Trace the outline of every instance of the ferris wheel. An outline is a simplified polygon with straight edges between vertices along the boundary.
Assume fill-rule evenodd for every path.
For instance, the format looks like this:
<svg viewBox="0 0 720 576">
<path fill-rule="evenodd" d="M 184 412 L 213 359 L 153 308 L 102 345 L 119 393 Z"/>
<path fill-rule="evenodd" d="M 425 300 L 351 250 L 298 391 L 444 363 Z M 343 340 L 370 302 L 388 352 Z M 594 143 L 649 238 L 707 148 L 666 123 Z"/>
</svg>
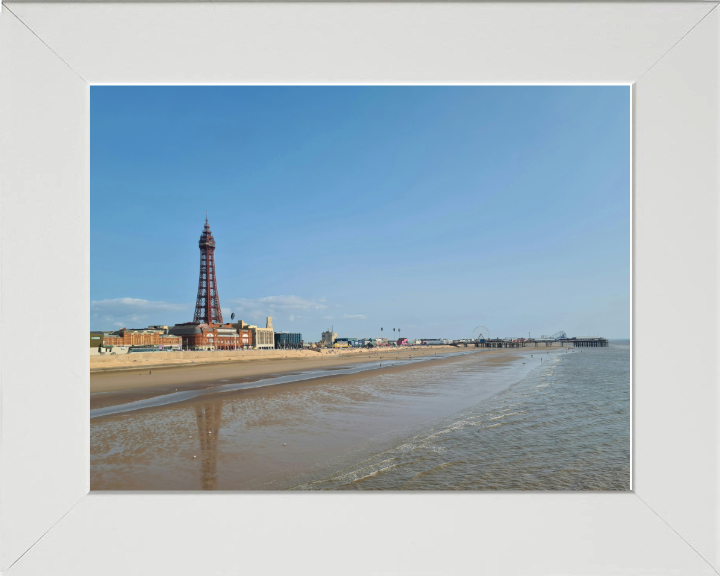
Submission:
<svg viewBox="0 0 720 576">
<path fill-rule="evenodd" d="M 473 330 L 472 339 L 473 341 L 480 340 L 490 340 L 490 335 L 489 331 L 486 327 L 482 326 L 478 326 Z"/>
</svg>

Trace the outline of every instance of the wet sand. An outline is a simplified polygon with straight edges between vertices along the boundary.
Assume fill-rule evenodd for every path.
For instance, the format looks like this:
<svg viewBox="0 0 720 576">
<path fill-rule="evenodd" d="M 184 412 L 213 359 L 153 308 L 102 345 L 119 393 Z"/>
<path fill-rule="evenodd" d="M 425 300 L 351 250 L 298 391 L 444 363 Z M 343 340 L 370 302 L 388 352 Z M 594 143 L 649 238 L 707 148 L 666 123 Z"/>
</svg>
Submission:
<svg viewBox="0 0 720 576">
<path fill-rule="evenodd" d="M 174 489 L 286 489 L 318 477 L 384 449 L 435 418 L 447 415 L 497 393 L 531 370 L 547 352 L 544 348 L 466 350 L 474 353 L 396 366 L 389 366 L 353 374 L 342 374 L 224 393 L 213 393 L 212 388 L 224 375 L 238 379 L 254 377 L 234 366 L 222 366 L 229 373 L 221 375 L 219 366 L 169 370 L 161 377 L 173 379 L 184 378 L 184 387 L 207 386 L 207 394 L 187 402 L 91 419 L 91 486 L 93 490 Z M 91 396 L 91 403 L 126 402 L 146 394 L 157 395 L 168 383 L 159 386 L 127 388 Z M 399 359 L 399 355 L 383 351 L 383 360 Z"/>
</svg>

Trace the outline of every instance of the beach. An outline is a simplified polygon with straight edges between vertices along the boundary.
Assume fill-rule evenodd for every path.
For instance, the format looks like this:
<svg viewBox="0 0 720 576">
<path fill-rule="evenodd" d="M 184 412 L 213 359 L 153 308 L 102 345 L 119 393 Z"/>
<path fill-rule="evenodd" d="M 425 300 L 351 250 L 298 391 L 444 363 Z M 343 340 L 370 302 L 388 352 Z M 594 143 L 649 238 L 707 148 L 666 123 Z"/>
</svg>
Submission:
<svg viewBox="0 0 720 576">
<path fill-rule="evenodd" d="M 515 441 L 501 451 L 506 458 L 542 437 L 535 431 L 552 430 L 553 422 L 567 417 L 561 408 L 575 401 L 574 378 L 554 382 L 559 367 L 571 367 L 592 357 L 609 358 L 620 352 L 606 349 L 583 351 L 543 347 L 504 349 L 451 348 L 447 350 L 382 350 L 372 356 L 329 354 L 324 359 L 279 358 L 266 362 L 240 362 L 156 369 L 140 376 L 136 369 L 92 374 L 92 380 L 106 392 L 91 394 L 91 485 L 93 490 L 216 489 L 238 490 L 379 488 L 384 489 L 464 488 L 469 489 L 513 489 L 515 478 L 504 476 L 512 463 L 496 469 L 506 471 L 496 478 L 486 469 L 490 455 L 497 453 L 501 444 Z M 627 412 L 617 414 L 618 426 L 613 441 L 611 476 L 583 484 L 598 489 L 623 489 L 625 474 L 622 464 L 629 433 L 623 426 L 628 419 Z M 607 396 L 599 384 L 590 382 L 576 417 L 578 430 L 565 444 L 587 433 L 583 427 L 585 404 L 593 405 L 592 395 Z M 566 489 L 578 472 L 557 475 L 548 486 L 525 475 L 524 483 L 534 489 Z M 442 460 L 458 448 L 434 446 L 460 433 L 472 420 L 472 441 L 464 438 L 451 446 L 464 446 L 460 459 Z M 569 400 L 547 403 L 553 385 L 563 385 Z M 471 463 L 474 470 L 466 478 L 444 477 L 446 468 L 456 474 Z M 540 458 L 544 450 L 557 451 L 554 433 L 536 451 Z M 534 422 L 527 431 L 520 433 L 532 413 L 546 422 Z M 612 377 L 622 398 L 624 373 Z M 411 478 L 394 479 L 398 473 L 416 469 Z M 422 466 L 440 458 L 432 474 Z M 506 400 L 526 386 L 528 390 L 511 402 Z M 429 451 L 420 458 L 411 457 L 418 451 Z M 533 378 L 551 379 L 535 385 Z M 484 462 L 480 470 L 475 468 L 479 457 Z M 571 457 L 574 467 L 582 454 Z M 136 385 L 142 378 L 152 386 Z M 476 484 L 480 477 L 488 479 L 486 484 Z M 482 415 L 462 416 L 469 410 Z M 487 446 L 481 438 L 495 439 Z M 525 403 L 533 409 L 519 409 Z"/>
<path fill-rule="evenodd" d="M 91 394 L 145 388 L 176 387 L 223 380 L 229 377 L 238 378 L 254 378 L 280 373 L 314 370 L 366 362 L 378 361 L 384 358 L 389 360 L 432 355 L 442 356 L 475 349 L 450 346 L 356 349 L 322 349 L 318 352 L 298 350 L 270 350 L 215 353 L 211 352 L 198 353 L 132 354 L 117 356 L 91 357 Z"/>
</svg>

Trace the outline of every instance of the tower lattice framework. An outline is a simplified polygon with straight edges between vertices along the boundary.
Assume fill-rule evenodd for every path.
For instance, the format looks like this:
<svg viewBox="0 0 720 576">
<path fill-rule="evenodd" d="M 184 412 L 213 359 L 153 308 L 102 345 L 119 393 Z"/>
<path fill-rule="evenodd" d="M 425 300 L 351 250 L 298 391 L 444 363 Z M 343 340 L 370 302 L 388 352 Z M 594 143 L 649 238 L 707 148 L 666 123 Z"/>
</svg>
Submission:
<svg viewBox="0 0 720 576">
<path fill-rule="evenodd" d="M 206 216 L 205 225 L 199 241 L 199 246 L 201 255 L 199 281 L 194 318 L 193 322 L 213 324 L 213 323 L 222 324 L 223 322 L 217 284 L 214 254 L 215 248 L 215 242 Z"/>
</svg>

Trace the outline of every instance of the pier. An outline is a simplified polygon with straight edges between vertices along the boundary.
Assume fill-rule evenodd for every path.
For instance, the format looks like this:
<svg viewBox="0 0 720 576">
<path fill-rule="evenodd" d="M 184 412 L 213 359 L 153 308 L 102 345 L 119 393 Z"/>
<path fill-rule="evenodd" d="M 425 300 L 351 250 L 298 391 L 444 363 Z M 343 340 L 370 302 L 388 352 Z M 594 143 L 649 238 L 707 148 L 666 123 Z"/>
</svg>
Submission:
<svg viewBox="0 0 720 576">
<path fill-rule="evenodd" d="M 501 348 L 516 348 L 532 346 L 536 348 L 544 344 L 545 347 L 550 347 L 558 345 L 561 347 L 602 347 L 610 346 L 607 338 L 597 337 L 589 337 L 587 338 L 564 338 L 555 340 L 541 339 L 529 339 L 507 340 L 498 339 L 488 340 L 459 340 L 453 341 L 451 345 L 458 347 Z"/>
<path fill-rule="evenodd" d="M 467 347 L 502 348 L 516 348 L 523 347 L 532 342 L 524 341 L 515 341 L 501 340 L 466 340 L 454 341 L 451 345 L 458 347 L 462 346 Z"/>
<path fill-rule="evenodd" d="M 595 338 L 584 338 L 580 339 L 568 340 L 568 344 L 572 343 L 573 347 L 606 347 L 610 344 L 607 338 L 593 337 Z"/>
</svg>

